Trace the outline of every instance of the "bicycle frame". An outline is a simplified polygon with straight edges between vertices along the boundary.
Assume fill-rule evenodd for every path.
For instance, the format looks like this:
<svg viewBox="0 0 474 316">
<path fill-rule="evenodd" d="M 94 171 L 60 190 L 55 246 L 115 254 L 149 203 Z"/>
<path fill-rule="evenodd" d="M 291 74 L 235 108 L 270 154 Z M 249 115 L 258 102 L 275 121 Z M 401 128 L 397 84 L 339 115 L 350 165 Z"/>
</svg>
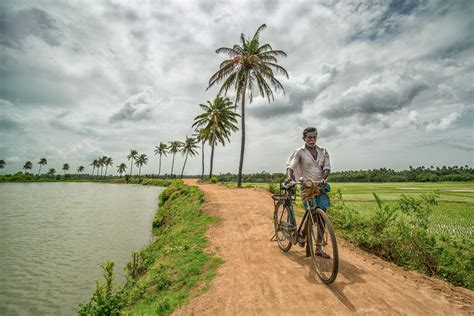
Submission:
<svg viewBox="0 0 474 316">
<path fill-rule="evenodd" d="M 287 233 L 285 237 L 293 244 L 296 244 L 299 240 L 301 233 L 304 228 L 309 217 L 308 215 L 312 209 L 312 202 L 307 209 L 305 207 L 305 212 L 302 220 L 298 226 L 296 219 L 296 215 L 293 206 L 295 200 L 296 194 L 296 190 L 292 190 L 289 194 L 280 194 L 283 198 L 274 200 L 275 204 L 279 203 L 283 201 L 282 206 L 288 208 L 290 217 L 290 221 L 292 226 L 291 228 L 287 228 L 283 231 Z"/>
</svg>

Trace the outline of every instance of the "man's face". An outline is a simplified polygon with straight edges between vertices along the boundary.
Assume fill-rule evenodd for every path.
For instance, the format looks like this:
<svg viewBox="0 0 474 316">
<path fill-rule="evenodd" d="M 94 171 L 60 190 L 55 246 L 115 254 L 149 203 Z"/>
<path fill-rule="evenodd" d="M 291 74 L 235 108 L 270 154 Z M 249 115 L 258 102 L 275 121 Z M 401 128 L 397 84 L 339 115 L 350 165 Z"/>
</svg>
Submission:
<svg viewBox="0 0 474 316">
<path fill-rule="evenodd" d="M 314 147 L 316 143 L 316 138 L 317 140 L 316 133 L 314 132 L 311 132 L 307 133 L 305 138 L 304 139 L 306 145 L 310 147 Z"/>
</svg>

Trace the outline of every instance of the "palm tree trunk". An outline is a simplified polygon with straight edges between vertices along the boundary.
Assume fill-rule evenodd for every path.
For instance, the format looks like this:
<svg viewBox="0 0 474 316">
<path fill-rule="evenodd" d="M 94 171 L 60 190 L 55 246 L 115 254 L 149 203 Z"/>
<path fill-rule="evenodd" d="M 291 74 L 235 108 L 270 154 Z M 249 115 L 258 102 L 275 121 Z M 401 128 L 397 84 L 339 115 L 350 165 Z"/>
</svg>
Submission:
<svg viewBox="0 0 474 316">
<path fill-rule="evenodd" d="M 139 166 L 139 177 L 140 179 L 141 171 L 141 166 Z"/>
<path fill-rule="evenodd" d="M 133 160 L 132 158 L 131 165 L 130 171 L 131 169 L 130 174 L 130 178 L 132 175 L 133 164 Z"/>
<path fill-rule="evenodd" d="M 202 172 L 201 179 L 204 180 L 204 141 L 202 141 L 202 147 L 201 145 L 202 151 Z"/>
<path fill-rule="evenodd" d="M 212 177 L 213 163 L 214 154 L 215 142 L 213 141 L 211 147 L 211 151 L 210 164 L 210 168 L 209 181 Z"/>
<path fill-rule="evenodd" d="M 38 173 L 38 177 L 40 174 L 42 165 L 40 164 Z"/>
<path fill-rule="evenodd" d="M 107 173 L 108 167 L 107 165 L 106 168 L 104 178 L 105 178 Z"/>
<path fill-rule="evenodd" d="M 93 166 L 92 175 L 92 179 L 94 176 L 95 166 Z"/>
<path fill-rule="evenodd" d="M 160 154 L 159 168 L 158 179 L 160 177 L 161 169 L 161 163 L 162 155 Z"/>
<path fill-rule="evenodd" d="M 186 155 L 185 162 L 184 162 L 180 178 L 182 179 L 184 171 L 188 156 L 188 152 Z"/>
<path fill-rule="evenodd" d="M 171 178 L 173 176 L 173 172 L 174 164 L 175 154 L 173 154 L 172 166 L 171 171 Z"/>
<path fill-rule="evenodd" d="M 237 186 L 241 188 L 243 163 L 245 146 L 245 100 L 247 84 L 248 77 L 246 76 L 243 93 L 242 99 L 241 112 L 241 130 L 242 134 L 241 141 L 241 147 L 240 158 L 239 167 L 238 178 L 238 182 Z"/>
</svg>

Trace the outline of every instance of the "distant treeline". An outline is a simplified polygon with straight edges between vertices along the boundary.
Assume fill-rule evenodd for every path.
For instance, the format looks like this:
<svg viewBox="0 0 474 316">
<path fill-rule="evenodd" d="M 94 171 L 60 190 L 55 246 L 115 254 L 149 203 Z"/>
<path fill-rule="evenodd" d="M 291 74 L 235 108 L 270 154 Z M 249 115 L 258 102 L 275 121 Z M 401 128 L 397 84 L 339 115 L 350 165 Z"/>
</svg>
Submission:
<svg viewBox="0 0 474 316">
<path fill-rule="evenodd" d="M 364 170 L 356 170 L 332 172 L 329 178 L 331 182 L 432 182 L 455 181 L 474 181 L 474 169 L 466 166 L 438 167 L 431 166 L 428 168 L 423 166 L 414 168 L 412 166 L 407 170 L 397 171 L 385 168 Z M 268 173 L 264 171 L 260 173 L 248 174 L 242 174 L 242 181 L 246 182 L 265 183 L 272 182 L 276 183 L 284 180 L 285 175 L 282 173 Z M 238 175 L 228 173 L 217 176 L 218 181 L 223 182 L 229 182 L 236 181 Z"/>
</svg>

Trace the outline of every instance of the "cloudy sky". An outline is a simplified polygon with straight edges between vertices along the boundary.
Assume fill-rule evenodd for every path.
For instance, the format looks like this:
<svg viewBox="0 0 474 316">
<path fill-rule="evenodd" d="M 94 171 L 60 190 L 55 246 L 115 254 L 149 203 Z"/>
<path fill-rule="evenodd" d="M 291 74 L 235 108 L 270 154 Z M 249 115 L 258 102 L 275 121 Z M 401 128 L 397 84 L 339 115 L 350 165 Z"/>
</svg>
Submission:
<svg viewBox="0 0 474 316">
<path fill-rule="evenodd" d="M 199 104 L 216 97 L 217 89 L 206 90 L 208 81 L 225 57 L 215 54 L 216 48 L 238 44 L 241 33 L 251 36 L 261 23 L 267 25 L 259 40 L 285 52 L 289 56 L 278 60 L 288 71 L 290 78 L 279 78 L 287 94 L 277 94 L 273 103 L 257 97 L 247 106 L 245 172 L 283 172 L 288 155 L 301 144 L 301 130 L 307 126 L 316 126 L 319 131 L 318 144 L 328 149 L 334 171 L 385 167 L 404 170 L 410 166 L 473 165 L 474 159 L 474 67 L 474 1 L 402 1 L 278 1 L 274 0 L 260 1 L 176 1 L 121 0 L 107 1 L 11 1 L 0 3 L 0 158 L 8 163 L 2 173 L 18 171 L 28 159 L 32 161 L 36 172 L 38 159 L 46 156 L 49 168 L 60 169 L 66 161 L 74 170 L 80 165 L 86 166 L 99 155 L 112 156 L 115 164 L 127 161 L 126 155 L 132 147 L 151 158 L 143 172 L 158 172 L 158 159 L 152 152 L 161 141 L 182 140 L 192 133 L 191 122 L 200 111 Z M 216 147 L 214 172 L 238 172 L 240 133 L 236 133 L 226 147 Z M 200 174 L 200 157 L 189 159 L 186 169 L 187 174 Z M 163 160 L 163 174 L 171 169 L 171 157 Z M 184 160 L 180 155 L 176 157 L 175 171 L 180 169 Z"/>
</svg>

